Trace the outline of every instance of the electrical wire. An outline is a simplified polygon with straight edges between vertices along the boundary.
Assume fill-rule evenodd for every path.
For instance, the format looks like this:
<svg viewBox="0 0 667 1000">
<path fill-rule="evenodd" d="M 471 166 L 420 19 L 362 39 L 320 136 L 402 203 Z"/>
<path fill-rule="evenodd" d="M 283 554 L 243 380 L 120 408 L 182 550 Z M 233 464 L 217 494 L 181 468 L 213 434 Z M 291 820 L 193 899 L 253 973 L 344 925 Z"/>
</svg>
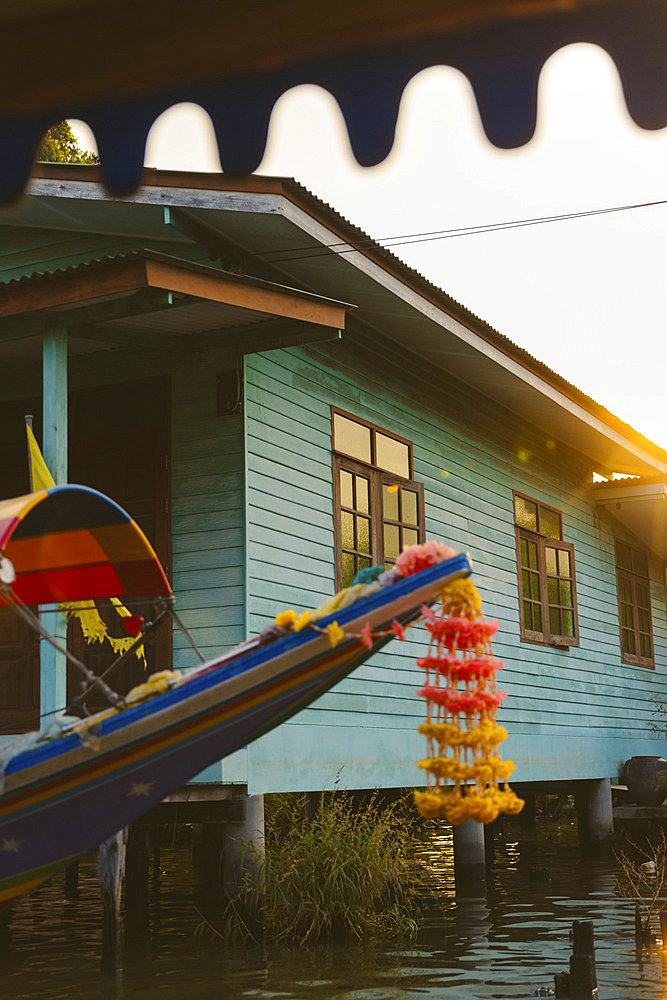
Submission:
<svg viewBox="0 0 667 1000">
<path fill-rule="evenodd" d="M 343 241 L 312 247 L 304 246 L 249 254 L 275 264 L 292 262 L 330 255 L 343 255 L 378 247 L 388 249 L 399 246 L 509 230 L 513 229 L 629 211 L 660 206 L 667 204 L 666 200 L 607 207 L 540 217 L 535 217 L 442 230 L 429 231 L 375 239 L 368 237 L 353 241 Z"/>
</svg>

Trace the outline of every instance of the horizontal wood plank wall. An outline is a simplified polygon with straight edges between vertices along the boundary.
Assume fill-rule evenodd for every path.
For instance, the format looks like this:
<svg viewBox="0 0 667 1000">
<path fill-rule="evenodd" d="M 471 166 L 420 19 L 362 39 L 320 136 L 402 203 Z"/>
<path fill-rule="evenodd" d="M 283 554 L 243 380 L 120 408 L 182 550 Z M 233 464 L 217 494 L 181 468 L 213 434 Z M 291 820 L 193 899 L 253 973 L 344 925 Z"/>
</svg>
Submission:
<svg viewBox="0 0 667 1000">
<path fill-rule="evenodd" d="M 518 764 L 517 781 L 616 776 L 621 762 L 635 753 L 661 753 L 665 743 L 649 727 L 656 716 L 653 698 L 667 698 L 667 630 L 664 579 L 660 563 L 652 562 L 652 606 L 656 659 L 656 671 L 621 664 L 613 539 L 628 536 L 606 513 L 595 510 L 591 500 L 592 463 L 467 388 L 433 372 L 393 344 L 376 342 L 354 331 L 339 344 L 271 352 L 246 359 L 246 407 L 248 467 L 248 604 L 250 632 L 256 632 L 281 609 L 313 607 L 334 590 L 334 575 L 330 408 L 333 404 L 414 442 L 414 478 L 425 483 L 427 534 L 471 553 L 486 615 L 500 620 L 495 650 L 506 661 L 500 684 L 510 695 L 500 714 L 511 735 L 504 753 Z M 414 733 L 423 713 L 414 689 L 423 681 L 414 661 L 423 639 L 394 643 L 292 721 L 260 740 L 249 751 L 249 781 L 252 792 L 330 787 L 342 765 L 342 782 L 350 787 L 413 784 L 420 779 L 414 763 L 423 753 L 423 740 Z M 574 543 L 581 647 L 563 650 L 520 642 L 512 492 L 514 488 L 562 510 L 564 539 Z"/>
</svg>

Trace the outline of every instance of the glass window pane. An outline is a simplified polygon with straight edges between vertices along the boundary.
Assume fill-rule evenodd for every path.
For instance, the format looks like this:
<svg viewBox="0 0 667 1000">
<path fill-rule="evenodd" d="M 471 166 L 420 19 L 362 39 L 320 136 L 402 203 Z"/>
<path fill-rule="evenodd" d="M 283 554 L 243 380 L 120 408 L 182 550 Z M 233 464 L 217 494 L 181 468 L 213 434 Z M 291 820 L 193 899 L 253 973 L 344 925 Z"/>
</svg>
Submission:
<svg viewBox="0 0 667 1000">
<path fill-rule="evenodd" d="M 622 604 L 621 607 L 622 625 L 626 627 L 631 627 L 633 624 L 632 616 L 630 607 L 626 604 Z"/>
<path fill-rule="evenodd" d="M 532 614 L 532 610 L 533 606 L 529 601 L 523 601 L 524 613 L 524 627 L 528 630 L 534 630 Z"/>
<path fill-rule="evenodd" d="M 334 447 L 336 451 L 342 452 L 367 463 L 371 463 L 371 433 L 369 428 L 339 414 L 334 414 Z"/>
<path fill-rule="evenodd" d="M 549 630 L 552 637 L 556 637 L 562 635 L 559 609 L 550 607 L 549 610 Z"/>
<path fill-rule="evenodd" d="M 342 506 L 347 507 L 353 507 L 352 476 L 349 472 L 341 469 L 340 476 L 340 501 Z"/>
<path fill-rule="evenodd" d="M 547 546 L 545 550 L 546 572 L 553 575 L 557 575 L 557 550 Z"/>
<path fill-rule="evenodd" d="M 633 654 L 635 653 L 635 641 L 634 632 L 628 629 L 623 629 L 623 648 L 626 653 Z"/>
<path fill-rule="evenodd" d="M 388 485 L 383 485 L 383 515 L 385 519 L 399 521 L 399 510 L 398 491 L 390 492 Z"/>
<path fill-rule="evenodd" d="M 405 547 L 414 545 L 418 543 L 418 533 L 415 529 L 403 528 L 403 546 Z"/>
<path fill-rule="evenodd" d="M 636 595 L 636 602 L 641 608 L 646 608 L 650 605 L 648 589 L 644 584 L 637 582 L 635 587 Z"/>
<path fill-rule="evenodd" d="M 516 523 L 520 526 L 537 532 L 537 504 L 524 498 L 519 496 L 515 496 L 515 517 Z"/>
<path fill-rule="evenodd" d="M 526 570 L 522 570 L 522 588 L 523 596 L 527 598 L 531 598 L 531 574 Z"/>
<path fill-rule="evenodd" d="M 538 569 L 537 546 L 536 542 L 529 542 L 528 548 L 529 552 L 529 564 L 530 568 L 534 569 Z"/>
<path fill-rule="evenodd" d="M 631 590 L 629 582 L 627 578 L 619 576 L 619 591 L 621 600 L 625 601 L 629 601 L 631 598 Z"/>
<path fill-rule="evenodd" d="M 407 445 L 376 431 L 376 459 L 375 464 L 383 470 L 397 474 L 406 479 L 410 479 L 409 456 L 409 449 Z"/>
<path fill-rule="evenodd" d="M 561 538 L 561 521 L 559 513 L 550 509 L 540 505 L 539 512 L 539 529 L 540 533 L 548 537 L 559 539 Z"/>
<path fill-rule="evenodd" d="M 360 512 L 365 513 L 369 513 L 369 481 L 363 477 L 359 476 L 355 476 L 356 494 L 356 509 Z"/>
<path fill-rule="evenodd" d="M 343 512 L 341 514 L 341 520 L 342 548 L 354 549 L 354 517 L 351 513 Z"/>
<path fill-rule="evenodd" d="M 548 587 L 548 601 L 550 605 L 556 605 L 560 603 L 559 598 L 559 587 L 557 578 L 549 577 L 547 581 Z"/>
<path fill-rule="evenodd" d="M 359 556 L 358 559 L 358 571 L 367 568 L 371 566 L 371 559 L 363 556 Z"/>
<path fill-rule="evenodd" d="M 355 563 L 354 556 L 350 553 L 346 553 L 344 552 L 342 556 L 342 588 L 350 587 L 355 575 Z"/>
<path fill-rule="evenodd" d="M 535 573 L 531 573 L 532 587 L 532 593 L 531 595 L 534 600 L 541 601 L 541 596 L 539 575 Z"/>
<path fill-rule="evenodd" d="M 562 626 L 563 630 L 561 634 L 566 637 L 573 638 L 574 636 L 574 616 L 572 611 L 564 610 L 562 613 Z"/>
<path fill-rule="evenodd" d="M 407 524 L 418 525 L 418 502 L 417 493 L 407 489 L 402 488 L 400 492 L 401 496 L 402 514 L 402 521 Z"/>
<path fill-rule="evenodd" d="M 616 555 L 617 565 L 622 568 L 629 570 L 632 570 L 632 552 L 631 548 L 623 543 L 617 542 L 616 545 Z"/>
<path fill-rule="evenodd" d="M 361 517 L 357 517 L 357 548 L 359 552 L 370 554 L 370 522 L 365 518 Z"/>
<path fill-rule="evenodd" d="M 647 658 L 652 658 L 652 646 L 651 642 L 650 637 L 646 635 L 642 635 L 640 638 L 640 655 Z"/>
<path fill-rule="evenodd" d="M 650 630 L 650 617 L 648 611 L 642 609 L 638 609 L 638 617 L 639 629 L 647 634 Z"/>
<path fill-rule="evenodd" d="M 572 592 L 572 586 L 570 581 L 565 580 L 560 582 L 560 604 L 566 607 L 573 607 Z"/>
<path fill-rule="evenodd" d="M 521 562 L 522 566 L 529 566 L 528 553 L 528 543 L 526 539 L 522 538 L 520 540 L 520 554 Z"/>
<path fill-rule="evenodd" d="M 648 577 L 648 562 L 645 554 L 637 550 L 633 550 L 633 563 L 635 572 L 645 577 Z"/>
<path fill-rule="evenodd" d="M 558 550 L 558 555 L 559 575 L 569 577 L 572 575 L 570 569 L 570 553 L 566 550 Z"/>
<path fill-rule="evenodd" d="M 541 633 L 542 631 L 542 624 L 541 605 L 533 605 L 533 626 L 534 630 Z"/>
<path fill-rule="evenodd" d="M 399 530 L 398 526 L 388 524 L 384 524 L 384 553 L 385 559 L 395 559 L 400 551 Z"/>
</svg>

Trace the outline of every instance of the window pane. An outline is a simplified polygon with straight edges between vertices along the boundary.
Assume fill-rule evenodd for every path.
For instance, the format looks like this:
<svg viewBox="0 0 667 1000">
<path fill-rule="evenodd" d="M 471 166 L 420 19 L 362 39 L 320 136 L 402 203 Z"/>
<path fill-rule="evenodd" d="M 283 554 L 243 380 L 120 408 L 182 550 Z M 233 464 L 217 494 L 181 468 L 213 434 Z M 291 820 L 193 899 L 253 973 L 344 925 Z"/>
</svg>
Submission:
<svg viewBox="0 0 667 1000">
<path fill-rule="evenodd" d="M 566 637 L 573 638 L 574 636 L 574 616 L 572 611 L 564 610 L 562 613 L 562 629 L 563 627 L 562 635 Z"/>
<path fill-rule="evenodd" d="M 533 626 L 534 630 L 541 633 L 542 631 L 541 605 L 533 605 Z"/>
<path fill-rule="evenodd" d="M 531 574 L 532 582 L 532 598 L 537 601 L 541 601 L 540 582 L 538 574 Z"/>
<path fill-rule="evenodd" d="M 356 494 L 356 509 L 360 512 L 365 513 L 369 513 L 369 481 L 363 477 L 359 476 L 355 476 Z"/>
<path fill-rule="evenodd" d="M 343 548 L 350 549 L 354 549 L 354 518 L 352 514 L 345 512 L 341 513 L 342 544 Z"/>
<path fill-rule="evenodd" d="M 341 505 L 345 507 L 353 507 L 352 476 L 349 472 L 341 469 L 340 476 L 340 493 Z"/>
<path fill-rule="evenodd" d="M 418 512 L 417 494 L 410 490 L 402 488 L 400 492 L 401 493 L 402 515 L 402 521 L 407 524 L 418 525 Z"/>
<path fill-rule="evenodd" d="M 358 569 L 359 571 L 363 569 L 367 568 L 371 566 L 371 559 L 366 557 L 362 556 L 358 558 Z"/>
<path fill-rule="evenodd" d="M 561 538 L 561 531 L 560 514 L 554 511 L 540 505 L 539 512 L 539 527 L 540 533 L 548 537 L 559 539 Z"/>
<path fill-rule="evenodd" d="M 572 575 L 570 569 L 570 556 L 568 551 L 564 550 L 558 550 L 558 555 L 559 575 L 569 577 Z"/>
<path fill-rule="evenodd" d="M 354 556 L 350 553 L 343 553 L 342 560 L 342 587 L 345 588 L 351 586 L 355 573 L 355 565 Z"/>
<path fill-rule="evenodd" d="M 531 598 L 531 577 L 530 573 L 526 570 L 522 570 L 522 586 L 523 596 L 527 598 Z"/>
<path fill-rule="evenodd" d="M 640 635 L 640 655 L 647 658 L 652 658 L 652 645 L 649 636 L 645 635 Z"/>
<path fill-rule="evenodd" d="M 629 627 L 633 625 L 632 617 L 631 608 L 626 604 L 621 604 L 622 626 Z"/>
<path fill-rule="evenodd" d="M 628 579 L 619 575 L 618 584 L 619 582 L 619 592 L 621 600 L 625 601 L 629 601 L 631 598 L 631 588 Z"/>
<path fill-rule="evenodd" d="M 638 609 L 638 619 L 639 629 L 647 634 L 650 630 L 650 617 L 648 611 L 642 609 Z"/>
<path fill-rule="evenodd" d="M 526 539 L 522 538 L 520 540 L 520 550 L 521 566 L 529 566 L 528 553 L 528 543 Z"/>
<path fill-rule="evenodd" d="M 553 575 L 557 575 L 557 550 L 547 546 L 545 550 L 546 572 Z"/>
<path fill-rule="evenodd" d="M 636 582 L 635 592 L 636 590 L 636 602 L 640 608 L 648 608 L 650 603 L 649 598 L 649 594 L 647 586 L 638 582 Z"/>
<path fill-rule="evenodd" d="M 524 627 L 528 630 L 534 630 L 532 614 L 532 610 L 533 606 L 530 602 L 524 601 L 523 605 L 524 609 Z"/>
<path fill-rule="evenodd" d="M 357 548 L 359 552 L 370 554 L 370 522 L 365 518 L 361 517 L 357 517 Z"/>
<path fill-rule="evenodd" d="M 637 550 L 633 550 L 633 557 L 634 571 L 638 574 L 648 578 L 648 562 L 645 554 Z"/>
<path fill-rule="evenodd" d="M 383 487 L 383 515 L 385 519 L 399 521 L 399 512 L 398 491 L 390 492 L 389 487 L 385 484 Z"/>
<path fill-rule="evenodd" d="M 370 464 L 371 460 L 371 433 L 369 428 L 338 414 L 334 414 L 334 449 Z"/>
<path fill-rule="evenodd" d="M 616 542 L 616 555 L 617 565 L 622 568 L 629 570 L 632 570 L 632 551 L 629 546 L 619 542 Z"/>
<path fill-rule="evenodd" d="M 558 608 L 553 608 L 549 607 L 549 629 L 552 637 L 562 636 L 560 618 L 560 612 Z"/>
<path fill-rule="evenodd" d="M 519 496 L 515 496 L 515 518 L 517 525 L 537 532 L 537 504 L 524 498 Z"/>
<path fill-rule="evenodd" d="M 534 569 L 538 569 L 537 546 L 536 542 L 529 542 L 528 548 L 529 554 L 529 564 L 530 568 Z"/>
<path fill-rule="evenodd" d="M 548 601 L 550 605 L 555 605 L 560 603 L 559 596 L 559 592 L 558 579 L 549 576 L 547 583 L 548 585 Z"/>
<path fill-rule="evenodd" d="M 566 607 L 573 607 L 572 592 L 572 586 L 570 581 L 560 581 L 560 604 Z"/>
<path fill-rule="evenodd" d="M 418 533 L 415 529 L 403 528 L 403 543 L 404 547 L 414 545 L 418 543 Z"/>
<path fill-rule="evenodd" d="M 376 431 L 376 459 L 375 464 L 384 470 L 401 476 L 405 479 L 410 479 L 409 456 L 409 449 L 407 445 Z"/>
<path fill-rule="evenodd" d="M 399 529 L 396 525 L 384 524 L 384 553 L 385 559 L 395 559 L 400 552 Z"/>
<path fill-rule="evenodd" d="M 623 643 L 623 651 L 630 654 L 635 654 L 635 641 L 634 632 L 627 629 L 622 629 Z"/>
</svg>

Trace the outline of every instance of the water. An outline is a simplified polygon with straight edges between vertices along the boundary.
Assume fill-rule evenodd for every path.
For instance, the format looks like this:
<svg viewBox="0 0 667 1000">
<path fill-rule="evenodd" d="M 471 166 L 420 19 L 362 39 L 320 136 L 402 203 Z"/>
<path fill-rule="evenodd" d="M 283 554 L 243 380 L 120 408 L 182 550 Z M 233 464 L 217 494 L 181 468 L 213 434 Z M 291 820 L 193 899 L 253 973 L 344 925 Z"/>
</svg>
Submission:
<svg viewBox="0 0 667 1000">
<path fill-rule="evenodd" d="M 257 946 L 225 948 L 213 938 L 202 942 L 196 932 L 200 923 L 188 849 L 176 848 L 163 852 L 159 876 L 152 876 L 147 919 L 142 926 L 126 926 L 122 967 L 105 974 L 100 967 L 101 925 L 95 857 L 81 865 L 80 894 L 76 901 L 65 901 L 62 875 L 15 906 L 0 952 L 0 995 L 11 1000 L 214 1000 L 293 1000 L 509 1000 L 533 996 L 539 987 L 553 987 L 553 973 L 567 969 L 571 950 L 569 933 L 573 919 L 594 920 L 600 1000 L 658 1000 L 666 995 L 667 961 L 659 951 L 638 962 L 634 948 L 632 903 L 617 897 L 614 861 L 581 859 L 572 831 L 540 843 L 496 843 L 494 867 L 485 885 L 471 886 L 457 896 L 453 881 L 451 831 L 442 827 L 422 846 L 422 855 L 432 872 L 432 891 L 417 939 L 407 945 L 378 948 L 364 946 L 277 950 Z"/>
</svg>

